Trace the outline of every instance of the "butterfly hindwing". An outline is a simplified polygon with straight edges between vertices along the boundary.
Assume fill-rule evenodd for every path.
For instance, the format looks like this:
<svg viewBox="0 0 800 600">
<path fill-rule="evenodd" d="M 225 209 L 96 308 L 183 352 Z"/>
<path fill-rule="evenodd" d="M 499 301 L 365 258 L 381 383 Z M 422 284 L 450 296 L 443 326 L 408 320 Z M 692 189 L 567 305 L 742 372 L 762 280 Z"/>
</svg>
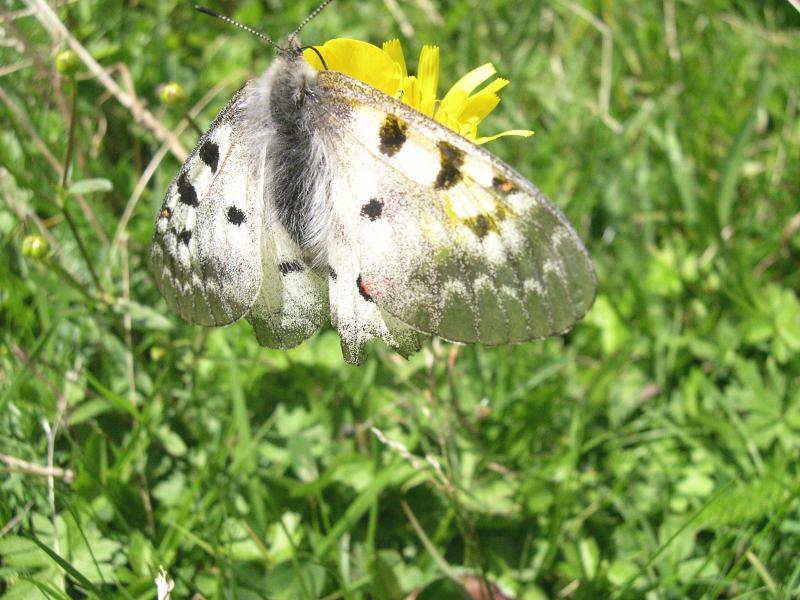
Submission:
<svg viewBox="0 0 800 600">
<path fill-rule="evenodd" d="M 341 339 L 342 351 L 345 360 L 352 364 L 361 364 L 364 359 L 364 346 L 373 339 L 380 339 L 406 357 L 420 349 L 421 340 L 418 332 L 402 323 L 392 316 L 384 313 L 371 296 L 371 291 L 362 280 L 358 269 L 363 262 L 362 253 L 370 250 L 361 246 L 358 240 L 351 238 L 347 227 L 336 227 L 328 244 L 327 257 L 329 264 L 329 296 L 332 324 L 337 330 Z M 343 184 L 348 187 L 348 174 L 340 173 L 333 181 L 332 197 L 337 197 L 336 192 Z"/>
<path fill-rule="evenodd" d="M 270 348 L 292 348 L 309 337 L 322 326 L 328 317 L 326 281 L 308 265 L 297 245 L 278 221 L 267 217 L 267 224 L 261 243 L 263 281 L 260 292 L 246 318 L 254 328 L 259 343 Z"/>
<path fill-rule="evenodd" d="M 329 135 L 329 150 L 337 164 L 336 172 L 347 174 L 332 191 L 334 219 L 362 252 L 357 267 L 359 281 L 379 307 L 414 328 L 455 341 L 498 345 L 563 333 L 589 310 L 595 295 L 595 276 L 591 262 L 578 236 L 558 209 L 533 185 L 494 156 L 450 130 L 371 87 L 338 73 L 322 72 L 318 77 L 324 100 L 320 128 Z"/>
<path fill-rule="evenodd" d="M 244 86 L 229 102 L 202 137 L 169 187 L 155 226 L 151 258 L 158 285 L 171 308 L 188 321 L 207 326 L 228 324 L 242 317 L 254 301 L 260 289 L 262 278 L 260 247 L 263 224 L 263 185 L 259 178 L 262 170 L 258 168 L 259 155 L 245 140 L 242 113 L 248 94 L 248 86 Z"/>
</svg>

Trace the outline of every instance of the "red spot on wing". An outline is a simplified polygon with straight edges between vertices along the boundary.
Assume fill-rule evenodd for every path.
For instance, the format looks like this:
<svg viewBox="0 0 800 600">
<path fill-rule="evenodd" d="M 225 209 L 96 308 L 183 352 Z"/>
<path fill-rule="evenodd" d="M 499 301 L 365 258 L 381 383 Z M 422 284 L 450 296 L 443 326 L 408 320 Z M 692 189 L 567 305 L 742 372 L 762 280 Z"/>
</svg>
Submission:
<svg viewBox="0 0 800 600">
<path fill-rule="evenodd" d="M 363 280 L 362 276 L 359 275 L 356 282 L 360 295 L 367 301 L 372 303 L 373 299 L 368 286 Z"/>
</svg>

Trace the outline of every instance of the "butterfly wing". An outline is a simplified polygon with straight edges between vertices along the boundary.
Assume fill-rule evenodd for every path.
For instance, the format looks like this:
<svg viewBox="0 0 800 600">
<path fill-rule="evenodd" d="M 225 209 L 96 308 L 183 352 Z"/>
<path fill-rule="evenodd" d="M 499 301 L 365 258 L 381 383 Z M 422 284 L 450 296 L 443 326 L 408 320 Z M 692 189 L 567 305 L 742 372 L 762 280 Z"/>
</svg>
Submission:
<svg viewBox="0 0 800 600">
<path fill-rule="evenodd" d="M 352 247 L 361 249 L 353 289 L 369 297 L 377 306 L 416 329 L 459 342 L 479 342 L 490 345 L 519 342 L 564 333 L 589 310 L 595 297 L 596 281 L 592 263 L 580 239 L 565 217 L 536 187 L 498 158 L 429 118 L 369 86 L 336 72 L 320 72 L 320 127 L 341 176 L 334 178 L 331 195 L 336 228 Z"/>
<path fill-rule="evenodd" d="M 257 168 L 258 152 L 243 140 L 245 133 L 243 114 L 249 91 L 249 83 L 233 97 L 201 138 L 169 187 L 156 222 L 151 254 L 152 265 L 158 286 L 170 307 L 188 321 L 207 326 L 224 325 L 241 318 L 254 302 L 260 290 L 262 279 L 260 243 L 263 225 L 263 168 Z"/>
<path fill-rule="evenodd" d="M 420 349 L 421 341 L 419 333 L 384 311 L 374 302 L 367 287 L 363 283 L 360 270 L 365 261 L 364 254 L 371 252 L 370 248 L 361 246 L 361 241 L 354 236 L 354 232 L 346 221 L 338 221 L 332 229 L 327 248 L 327 258 L 329 265 L 329 298 L 332 324 L 337 330 L 341 339 L 342 352 L 346 361 L 352 364 L 361 364 L 365 359 L 364 346 L 373 339 L 381 340 L 406 357 Z M 358 172 L 341 171 L 331 180 L 334 203 L 342 196 L 335 190 L 352 189 L 359 176 Z"/>
<path fill-rule="evenodd" d="M 254 328 L 259 343 L 270 348 L 291 348 L 311 336 L 328 319 L 326 280 L 316 273 L 305 261 L 301 251 L 280 222 L 270 212 L 272 207 L 268 205 L 265 232 L 261 241 L 262 271 L 263 284 L 255 301 L 247 315 L 247 319 Z"/>
</svg>

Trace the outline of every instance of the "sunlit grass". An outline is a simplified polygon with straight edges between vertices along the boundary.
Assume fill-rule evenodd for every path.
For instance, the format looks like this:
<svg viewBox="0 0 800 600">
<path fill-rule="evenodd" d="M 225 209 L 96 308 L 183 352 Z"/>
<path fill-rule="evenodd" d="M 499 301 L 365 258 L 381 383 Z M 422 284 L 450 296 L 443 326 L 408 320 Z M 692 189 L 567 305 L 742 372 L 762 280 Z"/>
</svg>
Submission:
<svg viewBox="0 0 800 600">
<path fill-rule="evenodd" d="M 175 598 L 401 598 L 424 587 L 440 598 L 454 597 L 450 580 L 482 575 L 512 597 L 641 598 L 782 596 L 800 594 L 797 455 L 800 448 L 800 304 L 798 300 L 800 15 L 786 2 L 506 2 L 394 3 L 337 1 L 303 31 L 304 44 L 348 36 L 376 43 L 399 35 L 411 57 L 427 42 L 442 47 L 442 88 L 475 65 L 491 61 L 511 82 L 485 131 L 534 128 L 531 140 L 502 139 L 486 145 L 531 179 L 569 215 L 596 261 L 600 291 L 594 310 L 568 337 L 507 348 L 455 347 L 435 340 L 407 362 L 376 344 L 360 369 L 345 364 L 331 329 L 288 353 L 260 349 L 247 323 L 213 331 L 187 325 L 167 310 L 147 266 L 152 223 L 165 188 L 198 135 L 183 121 L 183 108 L 160 105 L 159 86 L 176 81 L 187 90 L 187 106 L 202 129 L 244 80 L 266 68 L 274 54 L 252 37 L 173 2 L 125 7 L 102 0 L 83 0 L 57 9 L 61 22 L 119 87 L 115 92 L 83 60 L 74 76 L 56 74 L 53 26 L 13 3 L 3 8 L 0 54 L 0 230 L 5 260 L 0 261 L 0 464 L 0 591 L 10 598 L 153 598 L 160 565 L 175 582 Z M 278 38 L 311 11 L 311 2 L 265 3 L 254 1 L 215 7 Z M 69 120 L 75 114 L 75 141 L 68 159 Z"/>
</svg>

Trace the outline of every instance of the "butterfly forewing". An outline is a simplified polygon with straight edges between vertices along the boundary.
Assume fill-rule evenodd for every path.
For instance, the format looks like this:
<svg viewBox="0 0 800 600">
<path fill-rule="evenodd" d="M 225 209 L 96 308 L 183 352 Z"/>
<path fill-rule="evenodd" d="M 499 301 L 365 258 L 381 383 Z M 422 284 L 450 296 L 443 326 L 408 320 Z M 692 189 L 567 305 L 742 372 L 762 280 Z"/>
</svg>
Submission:
<svg viewBox="0 0 800 600">
<path fill-rule="evenodd" d="M 322 93 L 320 130 L 337 165 L 333 172 L 348 174 L 334 178 L 331 203 L 338 226 L 360 251 L 358 285 L 381 308 L 417 329 L 460 342 L 479 342 L 492 345 L 529 340 L 565 332 L 586 313 L 593 302 L 596 282 L 592 264 L 577 234 L 562 215 L 535 186 L 486 151 L 407 106 L 366 85 L 339 73 L 323 72 L 318 76 Z"/>
<path fill-rule="evenodd" d="M 151 255 L 152 264 L 158 285 L 171 308 L 188 321 L 207 326 L 228 324 L 242 317 L 253 303 L 259 291 L 262 278 L 260 246 L 263 224 L 263 186 L 258 179 L 258 157 L 250 145 L 244 142 L 245 132 L 241 115 L 248 91 L 246 85 L 230 101 L 200 140 L 169 187 L 156 222 Z"/>
</svg>

